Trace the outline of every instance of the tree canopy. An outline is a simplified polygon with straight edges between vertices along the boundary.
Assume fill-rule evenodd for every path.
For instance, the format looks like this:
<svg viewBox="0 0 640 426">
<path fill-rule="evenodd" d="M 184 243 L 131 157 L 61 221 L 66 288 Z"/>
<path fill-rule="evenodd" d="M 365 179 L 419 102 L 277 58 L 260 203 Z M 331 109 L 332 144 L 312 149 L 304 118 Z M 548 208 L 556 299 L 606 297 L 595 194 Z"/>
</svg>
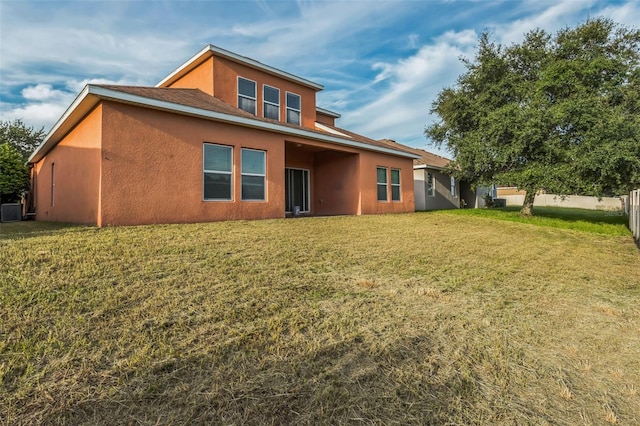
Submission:
<svg viewBox="0 0 640 426">
<path fill-rule="evenodd" d="M 466 72 L 459 77 L 455 86 L 441 90 L 430 111 L 440 117 L 439 121 L 427 127 L 425 134 L 438 146 L 447 146 L 455 156 L 450 169 L 456 176 L 478 184 L 492 183 L 516 186 L 528 192 L 521 213 L 531 215 L 535 193 L 540 190 L 563 195 L 575 194 L 601 196 L 613 196 L 627 193 L 640 185 L 640 31 L 621 26 L 609 20 L 601 18 L 587 21 L 575 28 L 566 28 L 553 35 L 540 28 L 527 33 L 522 43 L 505 47 L 490 40 L 489 33 L 482 34 L 474 61 L 464 60 Z"/>
<path fill-rule="evenodd" d="M 20 201 L 23 192 L 29 189 L 29 170 L 26 163 L 31 154 L 43 140 L 45 135 L 43 129 L 37 130 L 27 126 L 21 120 L 17 119 L 13 121 L 0 121 L 0 203 L 15 202 Z"/>
<path fill-rule="evenodd" d="M 19 151 L 25 162 L 27 161 L 30 155 L 31 155 L 44 139 L 45 135 L 44 129 L 36 130 L 32 127 L 28 127 L 21 119 L 16 119 L 13 121 L 0 121 L 0 144 L 7 143 L 9 144 Z"/>
<path fill-rule="evenodd" d="M 3 142 L 0 146 L 0 203 L 8 203 L 20 201 L 22 193 L 29 188 L 29 170 L 26 166 L 21 153 L 11 145 Z"/>
</svg>

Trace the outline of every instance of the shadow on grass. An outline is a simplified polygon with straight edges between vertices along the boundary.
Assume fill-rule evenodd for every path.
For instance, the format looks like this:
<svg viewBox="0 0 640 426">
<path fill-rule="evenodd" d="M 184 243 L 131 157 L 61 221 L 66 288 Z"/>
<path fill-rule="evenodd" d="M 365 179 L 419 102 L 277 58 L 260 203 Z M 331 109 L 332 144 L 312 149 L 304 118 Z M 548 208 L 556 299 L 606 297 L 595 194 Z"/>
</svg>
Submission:
<svg viewBox="0 0 640 426">
<path fill-rule="evenodd" d="M 9 239 L 20 239 L 53 235 L 62 231 L 67 231 L 75 229 L 82 230 L 86 229 L 86 225 L 81 225 L 68 223 L 35 221 L 22 221 L 18 222 L 10 222 L 0 223 L 0 240 Z"/>
<path fill-rule="evenodd" d="M 319 423 L 342 424 L 350 423 L 381 424 L 397 423 L 416 424 L 475 423 L 473 407 L 483 403 L 485 397 L 476 377 L 449 369 L 446 360 L 428 361 L 436 356 L 434 346 L 427 335 L 408 339 L 399 339 L 394 346 L 381 349 L 356 340 L 329 345 L 311 353 L 285 357 L 271 356 L 267 353 L 249 353 L 241 348 L 232 348 L 229 353 L 166 360 L 145 371 L 131 371 L 118 378 L 117 399 L 103 395 L 69 404 L 58 401 L 64 408 L 49 419 L 65 423 L 109 423 L 113 424 L 154 423 L 154 419 L 185 424 L 315 424 Z M 522 403 L 522 412 L 509 414 L 514 418 L 528 419 L 533 414 Z M 489 418 L 497 413 L 487 412 Z"/>
</svg>

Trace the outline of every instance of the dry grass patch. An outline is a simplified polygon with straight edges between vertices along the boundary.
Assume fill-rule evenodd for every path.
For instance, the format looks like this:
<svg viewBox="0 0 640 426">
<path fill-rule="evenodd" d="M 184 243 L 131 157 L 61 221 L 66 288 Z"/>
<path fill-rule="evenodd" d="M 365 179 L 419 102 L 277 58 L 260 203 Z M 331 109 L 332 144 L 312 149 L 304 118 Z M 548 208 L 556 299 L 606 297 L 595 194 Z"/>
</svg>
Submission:
<svg viewBox="0 0 640 426">
<path fill-rule="evenodd" d="M 442 213 L 113 228 L 69 227 L 40 224 L 0 225 L 0 422 L 11 424 L 58 423 L 89 424 L 313 424 L 319 422 L 385 424 L 637 424 L 640 420 L 640 334 L 640 254 L 630 238 L 524 225 Z"/>
</svg>

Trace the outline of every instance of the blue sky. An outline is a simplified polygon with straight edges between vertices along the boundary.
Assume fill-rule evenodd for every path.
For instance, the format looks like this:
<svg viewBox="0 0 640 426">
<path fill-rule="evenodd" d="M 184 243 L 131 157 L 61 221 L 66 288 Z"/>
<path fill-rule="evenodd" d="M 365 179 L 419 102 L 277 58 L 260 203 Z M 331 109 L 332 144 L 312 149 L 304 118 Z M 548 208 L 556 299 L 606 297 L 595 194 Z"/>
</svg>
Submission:
<svg viewBox="0 0 640 426">
<path fill-rule="evenodd" d="M 213 44 L 324 85 L 326 89 L 318 94 L 318 106 L 341 113 L 340 126 L 376 139 L 390 138 L 409 145 L 443 153 L 429 145 L 423 134 L 425 126 L 437 119 L 429 114 L 431 104 L 441 89 L 455 84 L 456 78 L 464 71 L 460 57 L 473 58 L 480 32 L 489 31 L 493 39 L 504 44 L 518 43 L 527 31 L 540 27 L 552 32 L 564 27 L 577 25 L 590 17 L 604 16 L 629 26 L 637 26 L 640 21 L 640 2 L 582 0 L 560 1 L 267 1 L 54 1 L 0 0 L 0 120 L 22 118 L 27 125 L 48 130 L 62 114 L 85 84 L 92 82 L 152 86 L 206 45 Z"/>
</svg>

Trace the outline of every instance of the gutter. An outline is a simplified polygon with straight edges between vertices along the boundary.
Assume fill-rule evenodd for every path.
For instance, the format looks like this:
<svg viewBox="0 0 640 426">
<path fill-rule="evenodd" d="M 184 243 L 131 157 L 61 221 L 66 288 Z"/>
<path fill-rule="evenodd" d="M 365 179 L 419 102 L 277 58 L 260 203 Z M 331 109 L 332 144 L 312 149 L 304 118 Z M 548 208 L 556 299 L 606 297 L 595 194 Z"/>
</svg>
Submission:
<svg viewBox="0 0 640 426">
<path fill-rule="evenodd" d="M 334 144 L 377 152 L 381 152 L 402 157 L 416 159 L 420 156 L 406 152 L 368 144 L 333 136 L 320 134 L 301 128 L 294 128 L 247 118 L 198 108 L 126 93 L 89 84 L 80 93 L 47 135 L 43 142 L 29 158 L 28 162 L 37 162 L 64 137 L 73 126 L 102 99 L 125 103 L 217 121 L 252 128 Z M 78 110 L 80 117 L 71 118 Z M 93 101 L 87 104 L 86 99 Z"/>
</svg>

